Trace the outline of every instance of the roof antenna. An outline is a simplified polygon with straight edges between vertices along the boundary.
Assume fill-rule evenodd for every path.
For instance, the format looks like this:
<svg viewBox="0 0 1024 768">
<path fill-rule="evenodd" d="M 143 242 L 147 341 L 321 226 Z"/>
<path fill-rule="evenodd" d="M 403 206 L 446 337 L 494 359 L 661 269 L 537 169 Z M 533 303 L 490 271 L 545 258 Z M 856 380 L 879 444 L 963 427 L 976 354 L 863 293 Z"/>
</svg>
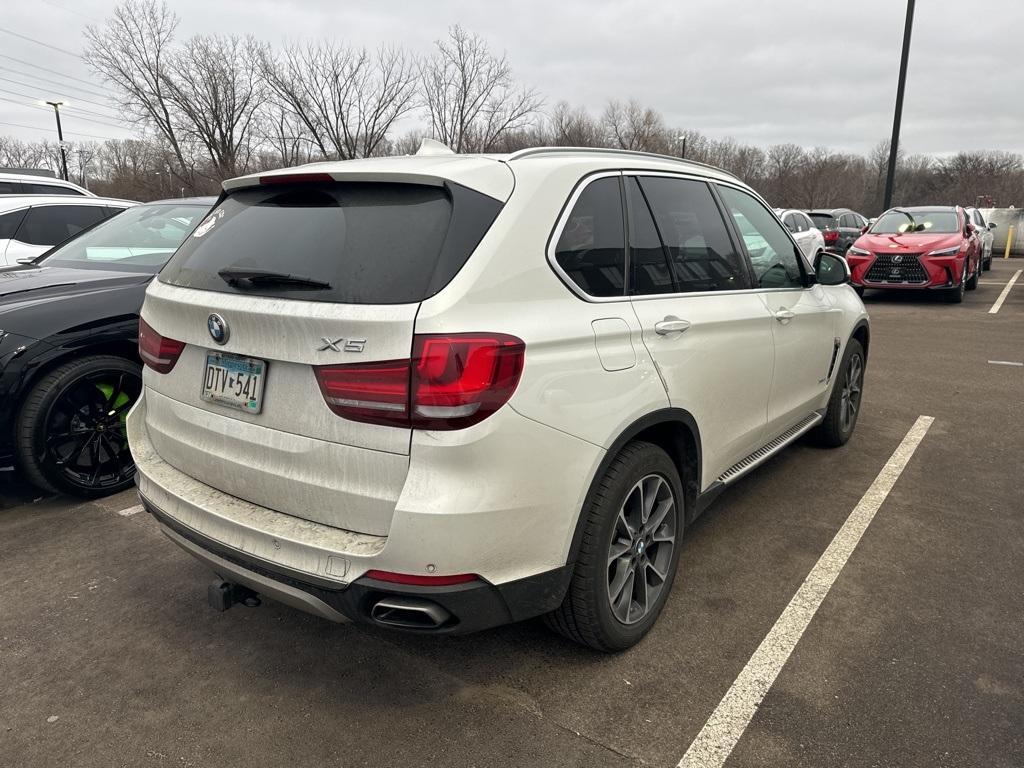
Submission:
<svg viewBox="0 0 1024 768">
<path fill-rule="evenodd" d="M 420 147 L 416 153 L 416 156 L 453 155 L 455 154 L 453 150 L 441 142 L 428 138 L 422 138 Z"/>
</svg>

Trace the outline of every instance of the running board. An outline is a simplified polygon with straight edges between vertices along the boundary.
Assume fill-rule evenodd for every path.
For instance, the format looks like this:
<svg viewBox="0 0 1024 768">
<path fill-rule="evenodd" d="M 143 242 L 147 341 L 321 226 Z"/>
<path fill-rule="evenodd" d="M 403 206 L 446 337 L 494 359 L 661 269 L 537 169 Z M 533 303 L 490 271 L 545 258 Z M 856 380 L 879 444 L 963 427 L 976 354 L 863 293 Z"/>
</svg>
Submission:
<svg viewBox="0 0 1024 768">
<path fill-rule="evenodd" d="M 805 418 L 789 429 L 731 467 L 718 478 L 717 482 L 725 485 L 737 479 L 761 464 L 782 449 L 796 440 L 823 420 L 823 413 L 815 412 Z"/>
</svg>

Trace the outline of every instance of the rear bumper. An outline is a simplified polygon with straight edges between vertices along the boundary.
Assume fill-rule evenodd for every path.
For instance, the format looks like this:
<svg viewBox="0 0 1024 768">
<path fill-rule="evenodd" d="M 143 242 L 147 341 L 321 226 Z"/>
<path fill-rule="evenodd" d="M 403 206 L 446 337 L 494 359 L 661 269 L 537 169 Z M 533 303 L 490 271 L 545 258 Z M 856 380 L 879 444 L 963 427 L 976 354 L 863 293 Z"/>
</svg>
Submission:
<svg viewBox="0 0 1024 768">
<path fill-rule="evenodd" d="M 317 580 L 225 546 L 178 522 L 140 494 L 144 507 L 160 524 L 163 531 L 174 543 L 205 564 L 223 580 L 241 584 L 276 601 L 335 622 L 351 622 L 397 628 L 372 618 L 373 607 L 382 600 L 399 597 L 440 606 L 449 617 L 441 626 L 426 628 L 399 627 L 407 631 L 435 634 L 464 634 L 530 618 L 554 610 L 561 603 L 571 578 L 572 566 L 568 565 L 527 578 L 495 586 L 482 580 L 446 587 L 401 586 L 365 577 L 348 584 Z"/>
<path fill-rule="evenodd" d="M 385 625 L 371 618 L 371 609 L 382 597 L 399 596 L 437 603 L 452 617 L 430 632 L 463 633 L 527 618 L 555 609 L 564 595 L 571 572 L 567 557 L 583 494 L 604 452 L 598 447 L 533 422 L 507 409 L 491 418 L 497 423 L 481 434 L 438 433 L 414 451 L 410 475 L 386 537 L 332 527 L 278 512 L 230 495 L 190 477 L 159 456 L 148 436 L 145 393 L 129 415 L 128 430 L 141 498 L 169 538 L 224 578 L 290 605 L 336 621 L 350 620 Z M 446 587 L 407 586 L 366 578 L 369 569 L 411 574 L 479 574 L 477 581 Z M 556 475 L 549 470 L 554 458 L 563 465 Z M 580 477 L 579 487 L 564 478 Z"/>
</svg>

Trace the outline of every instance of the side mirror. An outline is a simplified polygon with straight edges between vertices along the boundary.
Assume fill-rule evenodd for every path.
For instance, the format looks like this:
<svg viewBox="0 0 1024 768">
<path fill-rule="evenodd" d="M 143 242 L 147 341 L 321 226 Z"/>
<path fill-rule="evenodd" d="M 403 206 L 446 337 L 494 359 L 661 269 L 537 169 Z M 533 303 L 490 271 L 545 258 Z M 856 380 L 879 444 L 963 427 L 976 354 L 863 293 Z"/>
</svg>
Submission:
<svg viewBox="0 0 1024 768">
<path fill-rule="evenodd" d="M 848 282 L 851 277 L 851 271 L 845 258 L 834 253 L 822 252 L 815 259 L 815 270 L 817 282 L 822 285 L 829 286 L 841 285 Z"/>
<path fill-rule="evenodd" d="M 990 222 L 986 225 L 989 230 L 993 230 L 997 228 L 998 224 L 994 222 Z"/>
</svg>

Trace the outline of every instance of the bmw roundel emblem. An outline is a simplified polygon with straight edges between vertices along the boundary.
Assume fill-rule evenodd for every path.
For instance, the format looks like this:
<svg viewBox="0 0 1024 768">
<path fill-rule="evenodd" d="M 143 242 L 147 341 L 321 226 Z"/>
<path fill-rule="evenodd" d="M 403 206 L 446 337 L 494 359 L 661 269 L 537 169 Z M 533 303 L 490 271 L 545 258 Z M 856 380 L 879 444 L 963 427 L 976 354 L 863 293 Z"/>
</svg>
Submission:
<svg viewBox="0 0 1024 768">
<path fill-rule="evenodd" d="M 216 313 L 211 313 L 208 318 L 208 330 L 211 337 L 217 344 L 223 344 L 227 342 L 230 334 L 229 327 L 223 317 Z"/>
</svg>

